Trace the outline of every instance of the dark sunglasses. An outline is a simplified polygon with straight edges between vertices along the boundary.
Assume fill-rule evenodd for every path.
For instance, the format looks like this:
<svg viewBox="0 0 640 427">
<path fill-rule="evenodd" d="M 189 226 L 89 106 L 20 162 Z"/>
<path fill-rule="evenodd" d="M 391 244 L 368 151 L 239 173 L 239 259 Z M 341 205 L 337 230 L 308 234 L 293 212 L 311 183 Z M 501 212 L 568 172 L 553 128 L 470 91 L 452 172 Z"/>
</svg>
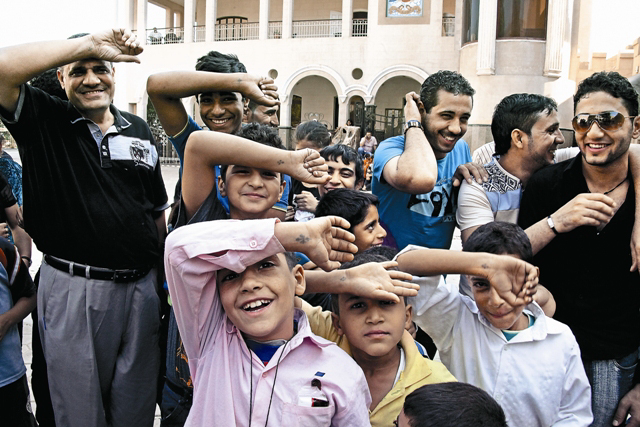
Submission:
<svg viewBox="0 0 640 427">
<path fill-rule="evenodd" d="M 574 130 L 579 133 L 587 133 L 595 121 L 601 129 L 607 131 L 614 131 L 619 129 L 623 126 L 625 118 L 630 118 L 632 119 L 636 116 L 625 116 L 621 113 L 614 111 L 591 115 L 589 114 L 579 114 L 574 117 L 572 121 L 572 125 Z"/>
</svg>

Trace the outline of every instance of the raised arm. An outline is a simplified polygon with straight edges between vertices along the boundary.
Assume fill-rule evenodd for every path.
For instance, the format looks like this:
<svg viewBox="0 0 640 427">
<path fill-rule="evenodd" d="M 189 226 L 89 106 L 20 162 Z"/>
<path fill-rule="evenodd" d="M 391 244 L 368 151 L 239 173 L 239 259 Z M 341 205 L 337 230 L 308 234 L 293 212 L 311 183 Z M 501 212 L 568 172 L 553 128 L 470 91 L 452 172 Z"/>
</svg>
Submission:
<svg viewBox="0 0 640 427">
<path fill-rule="evenodd" d="M 182 196 L 186 207 L 187 219 L 191 218 L 213 189 L 216 181 L 215 170 L 215 165 L 226 165 L 233 164 L 269 170 L 275 172 L 285 173 L 298 180 L 314 184 L 322 184 L 329 180 L 323 158 L 314 150 L 309 149 L 294 151 L 288 151 L 268 146 L 225 133 L 206 131 L 195 132 L 190 136 L 185 149 L 184 171 L 182 178 Z"/>
<path fill-rule="evenodd" d="M 391 269 L 397 267 L 397 263 L 391 261 L 384 263 L 369 263 L 347 269 L 328 272 L 316 270 L 305 270 L 306 289 L 307 293 L 347 293 L 373 299 L 387 300 L 398 302 L 398 297 L 407 296 L 407 297 L 416 296 L 419 286 L 410 282 L 412 275 Z"/>
<path fill-rule="evenodd" d="M 427 193 L 432 190 L 437 179 L 437 164 L 435 156 L 422 128 L 418 127 L 413 127 L 406 130 L 405 137 L 404 150 L 402 154 L 388 161 L 384 167 L 383 174 L 384 180 L 390 185 L 400 191 L 413 194 Z M 419 108 L 422 104 L 416 92 L 410 92 L 405 96 L 406 102 L 404 109 L 405 118 L 407 122 L 411 120 L 422 122 Z"/>
<path fill-rule="evenodd" d="M 431 276 L 441 274 L 464 274 L 486 278 L 501 296 L 512 305 L 531 302 L 532 298 L 530 294 L 534 292 L 537 285 L 538 275 L 537 268 L 527 262 L 508 256 L 483 253 L 464 252 L 434 249 L 423 249 L 407 252 L 400 255 L 397 260 L 400 270 L 419 276 Z"/>
<path fill-rule="evenodd" d="M 170 136 L 174 136 L 182 130 L 187 122 L 188 115 L 180 99 L 202 93 L 224 91 L 243 93 L 246 98 L 251 99 L 262 105 L 271 106 L 278 104 L 277 87 L 273 84 L 273 80 L 244 73 L 216 73 L 204 71 L 174 71 L 154 74 L 149 77 L 147 83 L 147 91 L 157 113 L 164 130 Z"/>
<path fill-rule="evenodd" d="M 84 59 L 95 58 L 113 62 L 140 62 L 136 55 L 140 54 L 142 50 L 135 36 L 125 29 L 114 29 L 69 40 L 38 42 L 7 47 L 0 50 L 0 105 L 6 112 L 13 113 L 16 109 L 20 94 L 20 86 L 36 76 L 49 69 Z"/>
<path fill-rule="evenodd" d="M 31 263 L 32 247 L 32 239 L 23 228 L 22 209 L 16 204 L 4 209 L 7 217 L 7 221 L 12 231 L 15 244 L 19 251 L 21 256 L 29 259 L 29 267 Z"/>
</svg>

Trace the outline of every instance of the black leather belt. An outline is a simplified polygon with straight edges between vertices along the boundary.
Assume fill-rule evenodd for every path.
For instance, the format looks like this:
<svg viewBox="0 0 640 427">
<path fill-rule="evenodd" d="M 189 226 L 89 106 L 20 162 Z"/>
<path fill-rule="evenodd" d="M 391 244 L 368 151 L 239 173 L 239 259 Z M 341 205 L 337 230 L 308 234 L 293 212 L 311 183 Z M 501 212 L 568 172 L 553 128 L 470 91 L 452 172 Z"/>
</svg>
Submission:
<svg viewBox="0 0 640 427">
<path fill-rule="evenodd" d="M 148 274 L 152 267 L 121 270 L 115 270 L 76 263 L 48 255 L 44 255 L 44 259 L 51 267 L 69 274 L 73 276 L 80 276 L 89 279 L 111 281 L 121 283 L 132 282 L 140 279 Z"/>
</svg>

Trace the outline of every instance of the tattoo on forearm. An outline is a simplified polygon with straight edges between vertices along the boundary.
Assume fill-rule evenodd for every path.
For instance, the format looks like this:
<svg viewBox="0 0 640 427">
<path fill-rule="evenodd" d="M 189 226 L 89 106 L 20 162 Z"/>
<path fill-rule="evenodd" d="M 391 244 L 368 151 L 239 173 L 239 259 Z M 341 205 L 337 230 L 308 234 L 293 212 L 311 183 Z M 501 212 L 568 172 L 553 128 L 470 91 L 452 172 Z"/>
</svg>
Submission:
<svg viewBox="0 0 640 427">
<path fill-rule="evenodd" d="M 339 282 L 343 282 L 347 280 L 346 276 L 343 275 L 339 280 L 341 281 Z"/>
<path fill-rule="evenodd" d="M 301 234 L 295 239 L 297 243 L 305 244 L 310 241 L 310 238 Z"/>
<path fill-rule="evenodd" d="M 485 263 L 480 266 L 485 270 L 489 269 L 489 266 Z"/>
<path fill-rule="evenodd" d="M 285 163 L 283 160 L 278 160 L 277 163 L 279 165 L 281 165 Z"/>
</svg>

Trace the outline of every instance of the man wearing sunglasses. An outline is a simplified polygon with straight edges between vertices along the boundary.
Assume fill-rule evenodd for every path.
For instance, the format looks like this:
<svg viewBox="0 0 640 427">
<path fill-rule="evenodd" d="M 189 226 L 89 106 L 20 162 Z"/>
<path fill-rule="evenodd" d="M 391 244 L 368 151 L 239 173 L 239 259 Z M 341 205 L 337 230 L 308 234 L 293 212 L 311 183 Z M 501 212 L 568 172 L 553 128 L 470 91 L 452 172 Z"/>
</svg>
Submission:
<svg viewBox="0 0 640 427">
<path fill-rule="evenodd" d="M 629 248 L 628 241 L 634 227 L 636 190 L 629 171 L 630 165 L 629 147 L 632 139 L 640 136 L 640 120 L 638 116 L 638 96 L 628 80 L 615 72 L 595 73 L 580 84 L 574 98 L 575 117 L 572 122 L 581 155 L 569 161 L 543 168 L 530 179 L 520 205 L 519 224 L 526 229 L 536 254 L 534 260 L 541 270 L 540 280 L 553 294 L 557 303 L 556 319 L 570 326 L 580 346 L 584 365 L 592 387 L 593 426 L 621 425 L 630 414 L 629 426 L 640 427 L 640 372 L 635 376 L 640 342 L 640 277 L 636 271 L 635 247 Z"/>
</svg>

